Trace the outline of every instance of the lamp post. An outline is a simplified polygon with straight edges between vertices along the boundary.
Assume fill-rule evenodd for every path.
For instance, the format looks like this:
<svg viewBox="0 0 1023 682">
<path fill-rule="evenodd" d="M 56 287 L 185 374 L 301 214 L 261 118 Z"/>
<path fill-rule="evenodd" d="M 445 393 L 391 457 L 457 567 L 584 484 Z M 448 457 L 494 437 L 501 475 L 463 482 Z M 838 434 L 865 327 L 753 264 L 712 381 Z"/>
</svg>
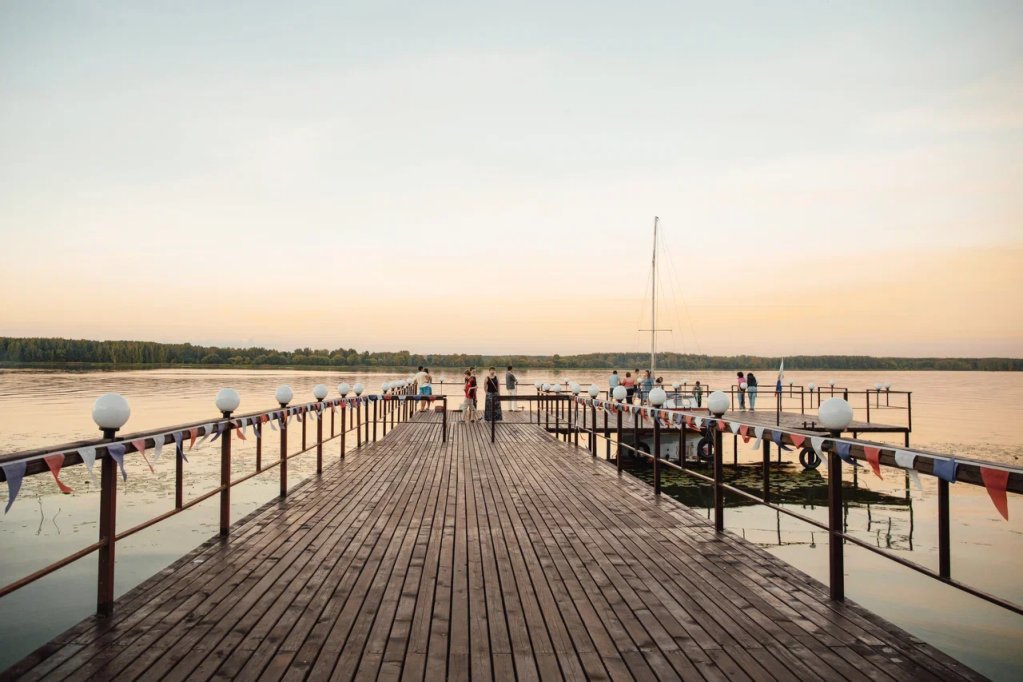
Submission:
<svg viewBox="0 0 1023 682">
<path fill-rule="evenodd" d="M 356 419 L 357 441 L 357 447 L 361 447 L 363 440 L 363 433 L 362 428 L 363 424 L 361 406 L 361 400 L 356 401 Z M 352 389 L 358 399 L 364 391 L 364 387 L 362 383 L 355 383 Z M 368 416 L 368 407 L 367 409 L 367 418 Z M 368 441 L 368 432 L 366 440 Z"/>
<path fill-rule="evenodd" d="M 280 435 L 280 497 L 286 497 L 287 493 L 287 448 L 288 444 L 287 429 L 288 416 L 287 413 L 287 407 L 293 397 L 293 392 L 290 386 L 286 385 L 280 385 L 275 392 L 275 398 L 281 407 L 282 413 Z"/>
<path fill-rule="evenodd" d="M 721 391 L 715 391 L 708 397 L 708 408 L 715 418 L 711 426 L 714 436 L 713 470 L 714 486 L 714 502 L 715 530 L 720 533 L 724 530 L 723 507 L 723 490 L 721 486 L 723 482 L 722 443 L 722 434 L 717 423 L 728 409 L 730 402 L 729 396 Z"/>
<path fill-rule="evenodd" d="M 549 387 L 550 391 L 555 394 L 554 411 L 555 409 L 555 433 L 556 439 L 560 440 L 560 427 L 561 405 L 560 398 L 561 386 L 557 383 L 552 383 Z M 566 443 L 567 441 L 567 433 L 566 435 Z"/>
<path fill-rule="evenodd" d="M 576 382 L 572 382 L 569 387 L 574 399 L 573 402 L 573 408 L 569 415 L 569 419 L 575 421 L 570 425 L 570 429 L 573 435 L 574 446 L 578 448 L 579 430 L 579 418 L 578 397 L 581 392 L 581 385 Z"/>
<path fill-rule="evenodd" d="M 612 390 L 612 396 L 617 406 L 616 413 L 616 462 L 617 470 L 620 474 L 622 470 L 622 449 L 621 447 L 623 422 L 622 417 L 622 407 L 623 401 L 627 398 L 628 392 L 624 386 L 618 385 Z"/>
<path fill-rule="evenodd" d="M 97 598 L 97 613 L 101 616 L 108 616 L 113 612 L 115 572 L 116 509 L 116 464 L 108 452 L 101 463 L 99 536 Z M 127 421 L 130 416 L 130 408 L 126 399 L 118 393 L 109 393 L 99 397 L 94 404 L 91 417 L 103 433 L 103 437 L 108 440 L 115 438 L 115 434 Z"/>
<path fill-rule="evenodd" d="M 844 569 L 842 507 L 842 481 L 841 460 L 837 452 L 837 442 L 833 442 L 828 454 L 829 554 L 830 597 L 835 600 L 844 600 Z M 819 406 L 819 420 L 821 425 L 829 431 L 834 439 L 839 439 L 853 418 L 853 411 L 849 403 L 840 398 L 831 398 Z"/>
<path fill-rule="evenodd" d="M 596 433 L 597 426 L 596 417 L 596 406 L 592 401 L 596 400 L 599 394 L 599 387 L 595 384 L 591 384 L 588 389 L 588 393 L 591 399 L 590 411 L 591 419 L 591 429 L 588 433 L 588 443 L 593 457 L 596 457 L 597 452 Z"/>
<path fill-rule="evenodd" d="M 661 495 L 660 460 L 660 423 L 657 413 L 666 400 L 666 393 L 661 387 L 654 387 L 649 394 L 648 399 L 653 409 L 654 459 L 654 489 L 655 495 Z"/>
<path fill-rule="evenodd" d="M 313 394 L 318 402 L 317 425 L 317 444 L 316 453 L 317 467 L 316 471 L 317 475 L 322 475 L 322 455 L 323 433 L 322 429 L 324 401 L 328 393 L 327 387 L 323 384 L 317 384 L 313 390 Z"/>
<path fill-rule="evenodd" d="M 344 400 L 351 389 L 347 383 L 343 382 L 338 385 L 338 391 L 342 399 L 339 405 L 341 423 L 340 440 L 340 459 L 344 459 L 346 447 L 346 433 L 347 429 L 346 422 L 346 404 Z"/>
<path fill-rule="evenodd" d="M 215 405 L 226 421 L 221 435 L 220 530 L 221 537 L 226 537 L 229 533 L 230 522 L 231 452 L 232 441 L 231 436 L 232 425 L 230 421 L 231 415 L 238 407 L 240 403 L 240 397 L 237 391 L 232 388 L 223 388 L 218 393 L 215 399 Z"/>
</svg>

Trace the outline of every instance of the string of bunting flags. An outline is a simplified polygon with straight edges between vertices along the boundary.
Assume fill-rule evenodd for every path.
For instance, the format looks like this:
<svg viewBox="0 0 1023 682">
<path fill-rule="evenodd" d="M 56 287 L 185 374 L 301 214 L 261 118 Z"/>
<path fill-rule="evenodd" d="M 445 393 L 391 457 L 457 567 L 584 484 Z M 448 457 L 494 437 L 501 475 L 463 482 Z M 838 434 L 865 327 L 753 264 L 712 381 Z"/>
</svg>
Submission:
<svg viewBox="0 0 1023 682">
<path fill-rule="evenodd" d="M 128 477 L 124 461 L 125 455 L 134 452 L 139 454 L 151 472 L 156 473 L 153 463 L 160 460 L 165 445 L 173 444 L 176 457 L 188 462 L 186 452 L 207 442 L 216 442 L 228 428 L 228 423 L 239 439 L 246 440 L 247 429 L 251 426 L 255 439 L 261 439 L 264 426 L 268 424 L 273 431 L 286 430 L 293 418 L 302 423 L 308 415 L 319 420 L 328 408 L 334 413 L 338 409 L 353 409 L 380 400 L 400 399 L 414 401 L 424 400 L 432 402 L 440 396 L 417 396 L 366 395 L 353 397 L 337 398 L 320 402 L 282 408 L 244 417 L 225 419 L 161 433 L 112 442 L 78 447 L 60 451 L 37 454 L 0 464 L 7 482 L 8 496 L 4 512 L 8 512 L 18 497 L 29 462 L 42 460 L 51 474 L 59 491 L 64 494 L 72 494 L 74 490 L 61 480 L 60 475 L 68 454 L 76 453 L 84 464 L 93 483 L 98 483 L 93 469 L 97 458 L 105 454 L 111 457 L 118 466 L 124 482 Z M 153 456 L 152 462 L 146 454 L 151 448 Z"/>
<path fill-rule="evenodd" d="M 953 457 L 943 457 L 892 447 L 826 436 L 809 435 L 774 426 L 768 427 L 680 410 L 630 404 L 581 396 L 572 396 L 577 404 L 598 409 L 609 415 L 624 414 L 637 416 L 642 424 L 655 420 L 666 428 L 682 428 L 686 426 L 698 430 L 713 422 L 721 432 L 730 432 L 747 443 L 754 438 L 753 449 L 758 451 L 765 435 L 782 450 L 789 451 L 788 444 L 801 449 L 807 442 L 816 454 L 823 459 L 828 451 L 834 450 L 841 459 L 852 466 L 862 466 L 853 455 L 853 447 L 860 449 L 874 474 L 883 480 L 880 457 L 885 450 L 892 455 L 896 466 L 907 471 L 913 485 L 918 491 L 923 489 L 916 464 L 918 460 L 929 460 L 933 475 L 949 483 L 956 483 L 960 462 Z M 996 465 L 973 463 L 978 467 L 982 481 L 996 509 L 1003 518 L 1008 520 L 1007 487 L 1011 470 Z"/>
</svg>

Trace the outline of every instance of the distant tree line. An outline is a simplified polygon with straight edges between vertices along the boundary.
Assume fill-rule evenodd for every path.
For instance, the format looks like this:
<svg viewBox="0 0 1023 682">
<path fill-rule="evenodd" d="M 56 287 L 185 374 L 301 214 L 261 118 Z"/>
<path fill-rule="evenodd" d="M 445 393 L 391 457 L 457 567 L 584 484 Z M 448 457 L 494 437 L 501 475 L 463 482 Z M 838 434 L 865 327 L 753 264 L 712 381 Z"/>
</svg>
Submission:
<svg viewBox="0 0 1023 682">
<path fill-rule="evenodd" d="M 9 365 L 82 363 L 116 365 L 202 365 L 256 367 L 413 367 L 418 366 L 459 368 L 514 365 L 521 368 L 554 369 L 642 368 L 648 366 L 649 354 L 620 352 L 541 356 L 531 355 L 415 354 L 405 350 L 373 352 L 342 348 L 332 350 L 304 348 L 287 351 L 259 347 L 232 348 L 137 341 L 102 341 L 55 338 L 24 338 L 0 337 L 0 362 Z M 1023 371 L 1023 358 L 915 358 L 824 355 L 785 357 L 785 368 L 793 370 L 883 370 Z M 781 358 L 749 355 L 729 356 L 658 353 L 657 367 L 667 370 L 769 370 L 777 368 Z"/>
</svg>

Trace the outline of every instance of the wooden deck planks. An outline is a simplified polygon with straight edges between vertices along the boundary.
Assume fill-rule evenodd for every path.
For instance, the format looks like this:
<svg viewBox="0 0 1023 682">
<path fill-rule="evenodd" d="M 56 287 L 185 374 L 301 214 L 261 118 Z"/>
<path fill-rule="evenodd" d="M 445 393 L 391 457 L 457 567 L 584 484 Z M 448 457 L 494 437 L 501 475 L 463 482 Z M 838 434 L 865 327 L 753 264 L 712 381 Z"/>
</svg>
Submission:
<svg viewBox="0 0 1023 682">
<path fill-rule="evenodd" d="M 965 667 L 856 606 L 830 602 L 825 587 L 736 536 L 715 534 L 706 519 L 667 498 L 656 499 L 649 487 L 518 418 L 499 424 L 494 445 L 487 424 L 465 425 L 451 418 L 448 444 L 440 443 L 439 415 L 421 414 L 292 492 L 286 500 L 266 505 L 235 525 L 228 541 L 211 541 L 118 600 L 116 615 L 107 620 L 89 619 L 3 674 L 3 678 L 240 679 L 691 679 L 982 679 Z"/>
</svg>

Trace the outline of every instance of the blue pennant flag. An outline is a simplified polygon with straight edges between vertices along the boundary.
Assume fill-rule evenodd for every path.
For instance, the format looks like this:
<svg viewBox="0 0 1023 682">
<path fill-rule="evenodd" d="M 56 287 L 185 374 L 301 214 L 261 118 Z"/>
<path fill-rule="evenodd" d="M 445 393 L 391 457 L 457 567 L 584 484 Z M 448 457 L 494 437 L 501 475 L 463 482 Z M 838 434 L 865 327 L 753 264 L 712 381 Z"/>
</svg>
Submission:
<svg viewBox="0 0 1023 682">
<path fill-rule="evenodd" d="M 216 432 L 213 437 L 210 441 L 211 443 L 217 440 L 222 434 L 226 428 L 227 422 L 222 422 L 217 425 Z"/>
<path fill-rule="evenodd" d="M 772 439 L 782 451 L 791 451 L 792 448 L 783 443 L 783 433 L 779 431 L 772 431 Z"/>
<path fill-rule="evenodd" d="M 958 464 L 954 458 L 942 459 L 944 458 L 933 458 L 933 473 L 941 479 L 950 483 L 955 483 Z"/>
<path fill-rule="evenodd" d="M 851 456 L 851 444 L 846 442 L 839 441 L 835 441 L 836 452 L 841 459 L 854 466 L 860 466 Z"/>
<path fill-rule="evenodd" d="M 124 464 L 124 456 L 126 449 L 125 445 L 122 443 L 114 443 L 107 446 L 107 454 L 112 457 L 117 464 L 118 464 L 122 474 L 122 477 L 126 482 L 127 476 Z"/>
<path fill-rule="evenodd" d="M 183 432 L 178 432 L 171 434 L 174 439 L 176 447 L 176 456 L 187 462 L 187 458 L 184 453 L 183 446 Z"/>
<path fill-rule="evenodd" d="M 13 504 L 19 492 L 26 469 L 27 463 L 23 461 L 2 466 L 6 478 L 8 489 L 8 500 L 5 509 L 5 515 Z"/>
</svg>

